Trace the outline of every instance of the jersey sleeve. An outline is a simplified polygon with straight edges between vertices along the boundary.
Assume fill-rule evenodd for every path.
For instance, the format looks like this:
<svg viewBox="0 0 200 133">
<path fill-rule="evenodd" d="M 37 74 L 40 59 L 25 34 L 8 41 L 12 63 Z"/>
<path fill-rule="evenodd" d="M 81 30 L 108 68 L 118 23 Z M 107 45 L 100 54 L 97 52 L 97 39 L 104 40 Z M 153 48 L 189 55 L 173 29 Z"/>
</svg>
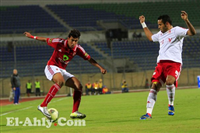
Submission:
<svg viewBox="0 0 200 133">
<path fill-rule="evenodd" d="M 47 38 L 47 44 L 55 49 L 58 43 L 60 43 L 61 39 L 57 38 Z"/>
<path fill-rule="evenodd" d="M 91 58 L 89 54 L 87 53 L 86 52 L 80 45 L 77 47 L 77 53 L 76 54 L 83 58 L 83 59 L 88 60 Z"/>
<path fill-rule="evenodd" d="M 187 35 L 187 31 L 189 30 L 178 26 L 177 26 L 175 31 L 175 35 L 178 37 L 186 37 Z"/>
<path fill-rule="evenodd" d="M 158 42 L 159 40 L 159 35 L 158 37 L 159 33 L 159 31 L 157 34 L 153 34 L 151 37 L 153 41 L 154 42 Z"/>
</svg>

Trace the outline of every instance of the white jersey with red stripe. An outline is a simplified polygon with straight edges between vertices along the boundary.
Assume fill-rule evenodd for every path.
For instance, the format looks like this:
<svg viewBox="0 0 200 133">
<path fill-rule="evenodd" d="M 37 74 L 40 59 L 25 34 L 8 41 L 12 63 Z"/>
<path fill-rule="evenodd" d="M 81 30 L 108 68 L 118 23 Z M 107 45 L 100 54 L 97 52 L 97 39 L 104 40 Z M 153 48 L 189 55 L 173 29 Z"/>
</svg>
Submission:
<svg viewBox="0 0 200 133">
<path fill-rule="evenodd" d="M 176 26 L 164 33 L 163 34 L 160 30 L 157 34 L 152 35 L 152 38 L 153 42 L 159 42 L 160 46 L 159 55 L 157 58 L 157 63 L 161 60 L 168 60 L 181 63 L 182 65 L 182 50 L 184 37 L 186 37 L 188 29 L 186 29 Z"/>
<path fill-rule="evenodd" d="M 70 61 L 75 55 L 79 55 L 81 57 L 86 60 L 88 60 L 90 59 L 90 55 L 86 53 L 84 49 L 78 44 L 72 49 L 68 47 L 67 40 L 59 38 L 47 38 L 47 44 L 55 49 L 54 50 L 54 51 L 50 59 L 47 64 L 48 65 L 53 65 L 63 69 L 66 69 L 67 65 Z"/>
</svg>

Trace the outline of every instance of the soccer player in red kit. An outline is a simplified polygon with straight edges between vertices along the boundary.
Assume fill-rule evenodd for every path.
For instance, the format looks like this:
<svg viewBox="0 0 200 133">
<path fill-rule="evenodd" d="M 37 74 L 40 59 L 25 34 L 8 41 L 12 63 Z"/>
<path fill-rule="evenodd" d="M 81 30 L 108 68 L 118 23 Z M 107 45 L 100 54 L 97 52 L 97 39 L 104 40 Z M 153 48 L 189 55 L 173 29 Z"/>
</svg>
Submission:
<svg viewBox="0 0 200 133">
<path fill-rule="evenodd" d="M 85 51 L 78 43 L 80 35 L 80 31 L 73 29 L 75 30 L 71 30 L 69 34 L 67 39 L 55 38 L 48 38 L 36 36 L 32 36 L 29 32 L 24 32 L 25 36 L 29 38 L 41 41 L 47 42 L 48 45 L 54 48 L 54 51 L 52 55 L 45 68 L 45 74 L 48 80 L 50 80 L 54 82 L 54 84 L 50 89 L 44 100 L 41 105 L 38 106 L 38 110 L 42 112 L 47 118 L 51 119 L 51 117 L 49 113 L 48 112 L 47 106 L 49 102 L 50 102 L 57 92 L 63 85 L 74 88 L 73 101 L 74 99 L 72 112 L 70 115 L 71 118 L 85 118 L 86 116 L 85 114 L 78 112 L 79 105 L 81 101 L 82 87 L 82 86 L 79 80 L 73 75 L 66 71 L 67 64 L 69 63 L 72 58 L 76 55 L 78 55 L 84 59 L 87 60 L 93 65 L 99 68 L 102 74 L 106 74 L 106 70 L 101 66 L 92 58 Z"/>
<path fill-rule="evenodd" d="M 189 35 L 190 36 L 197 34 L 193 26 L 188 19 L 188 15 L 185 11 L 181 11 L 181 17 L 185 22 L 188 28 L 189 29 L 185 29 L 178 26 L 174 27 L 172 26 L 172 22 L 169 16 L 167 15 L 163 15 L 159 17 L 158 18 L 158 27 L 160 30 L 157 34 L 152 34 L 150 30 L 148 28 L 145 23 L 145 18 L 143 15 L 139 17 L 140 22 L 143 28 L 147 38 L 151 41 L 160 43 L 160 46 L 159 55 L 157 59 L 157 65 L 151 79 L 152 84 L 147 100 L 147 110 L 146 114 L 141 117 L 140 119 L 146 119 L 151 118 L 152 113 L 155 102 L 156 102 L 157 94 L 164 83 L 166 83 L 166 88 L 169 102 L 168 109 L 169 109 L 168 114 L 169 115 L 173 116 L 175 112 L 174 110 L 174 106 L 175 88 L 178 85 L 177 82 L 180 75 L 182 63 L 182 49 L 184 36 L 185 37 Z"/>
</svg>

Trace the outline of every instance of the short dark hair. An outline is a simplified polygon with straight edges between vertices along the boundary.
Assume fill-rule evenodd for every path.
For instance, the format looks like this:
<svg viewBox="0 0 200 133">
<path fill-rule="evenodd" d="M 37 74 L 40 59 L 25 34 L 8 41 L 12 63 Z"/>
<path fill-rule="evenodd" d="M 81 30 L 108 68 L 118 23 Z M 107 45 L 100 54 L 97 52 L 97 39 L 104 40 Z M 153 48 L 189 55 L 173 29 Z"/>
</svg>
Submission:
<svg viewBox="0 0 200 133">
<path fill-rule="evenodd" d="M 172 21 L 170 17 L 167 15 L 162 15 L 158 17 L 158 20 L 161 20 L 162 18 L 162 21 L 165 25 L 167 21 L 168 22 L 172 25 Z"/>
<path fill-rule="evenodd" d="M 71 35 L 73 38 L 79 38 L 81 34 L 80 33 L 78 30 L 74 29 L 70 31 L 68 36 L 70 39 Z"/>
</svg>

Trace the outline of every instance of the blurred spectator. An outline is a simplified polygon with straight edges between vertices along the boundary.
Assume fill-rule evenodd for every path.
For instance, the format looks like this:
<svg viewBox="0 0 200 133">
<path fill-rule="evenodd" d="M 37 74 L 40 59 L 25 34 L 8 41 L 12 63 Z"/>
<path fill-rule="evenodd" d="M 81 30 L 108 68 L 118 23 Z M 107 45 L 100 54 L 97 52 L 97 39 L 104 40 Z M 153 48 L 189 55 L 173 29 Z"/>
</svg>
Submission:
<svg viewBox="0 0 200 133">
<path fill-rule="evenodd" d="M 99 94 L 103 94 L 102 93 L 103 86 L 102 79 L 99 79 L 98 85 L 99 93 Z"/>
<path fill-rule="evenodd" d="M 108 88 L 104 85 L 102 91 L 103 94 L 111 94 L 111 93 Z"/>
<path fill-rule="evenodd" d="M 127 80 L 123 80 L 121 87 L 122 89 L 122 93 L 127 92 L 129 92 L 128 85 L 126 81 Z"/>
<path fill-rule="evenodd" d="M 26 87 L 27 91 L 25 92 L 27 92 L 27 96 L 30 97 L 31 92 L 32 88 L 32 84 L 30 80 L 28 80 L 27 84 L 26 82 Z"/>
<path fill-rule="evenodd" d="M 36 93 L 35 94 L 36 96 L 40 96 L 40 88 L 41 88 L 40 83 L 37 78 L 35 82 L 35 87 Z"/>
<path fill-rule="evenodd" d="M 93 94 L 97 94 L 95 95 L 99 94 L 99 86 L 98 81 L 97 81 L 92 84 L 94 85 L 92 85 L 95 93 Z"/>
<path fill-rule="evenodd" d="M 93 90 L 92 89 L 92 85 L 89 80 L 88 83 L 85 84 L 85 87 L 86 95 L 89 95 L 89 92 L 91 92 L 90 96 L 92 94 Z"/>
<path fill-rule="evenodd" d="M 14 69 L 13 71 L 13 75 L 11 75 L 11 82 L 12 88 L 14 92 L 14 104 L 17 105 L 19 104 L 20 90 L 21 83 L 20 82 L 20 77 L 19 77 L 17 69 Z"/>
</svg>

